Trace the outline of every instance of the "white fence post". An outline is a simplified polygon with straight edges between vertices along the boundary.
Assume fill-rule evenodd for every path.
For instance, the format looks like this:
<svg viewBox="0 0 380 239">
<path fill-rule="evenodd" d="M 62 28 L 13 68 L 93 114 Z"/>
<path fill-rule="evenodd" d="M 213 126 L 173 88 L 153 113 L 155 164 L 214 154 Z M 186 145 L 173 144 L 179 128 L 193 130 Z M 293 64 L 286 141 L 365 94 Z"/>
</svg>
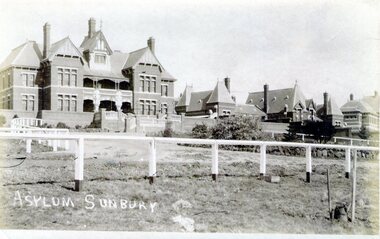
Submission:
<svg viewBox="0 0 380 239">
<path fill-rule="evenodd" d="M 351 151 L 350 149 L 346 149 L 345 152 L 345 177 L 348 178 L 349 178 L 350 171 L 351 165 Z"/>
<path fill-rule="evenodd" d="M 75 169 L 75 186 L 74 190 L 77 191 L 81 191 L 82 187 L 83 178 L 84 162 L 84 139 L 85 138 L 81 137 L 76 141 L 77 146 L 76 149 Z"/>
<path fill-rule="evenodd" d="M 265 176 L 266 172 L 266 145 L 264 144 L 260 146 L 260 176 Z"/>
<path fill-rule="evenodd" d="M 311 150 L 311 146 L 310 145 L 306 147 L 306 182 L 310 183 L 311 181 L 312 164 Z"/>
<path fill-rule="evenodd" d="M 213 145 L 212 143 L 212 178 L 215 182 L 216 181 L 218 173 L 218 144 L 216 141 Z"/>
<path fill-rule="evenodd" d="M 353 151 L 354 156 L 353 157 L 353 161 L 352 178 L 352 187 L 351 210 L 351 222 L 354 222 L 355 220 L 355 207 L 356 201 L 355 203 L 356 197 L 356 180 L 357 158 L 357 151 L 355 148 Z"/>
<path fill-rule="evenodd" d="M 53 141 L 53 151 L 56 152 L 57 150 L 58 145 L 58 141 L 59 140 L 55 139 Z M 58 135 L 58 131 L 56 130 L 54 130 L 53 133 L 54 135 Z"/>
<path fill-rule="evenodd" d="M 153 184 L 154 180 L 154 177 L 156 177 L 156 146 L 154 138 L 150 143 L 150 150 L 149 167 L 149 183 L 152 184 Z"/>
<path fill-rule="evenodd" d="M 31 147 L 32 139 L 26 139 L 26 153 L 31 153 Z"/>
</svg>

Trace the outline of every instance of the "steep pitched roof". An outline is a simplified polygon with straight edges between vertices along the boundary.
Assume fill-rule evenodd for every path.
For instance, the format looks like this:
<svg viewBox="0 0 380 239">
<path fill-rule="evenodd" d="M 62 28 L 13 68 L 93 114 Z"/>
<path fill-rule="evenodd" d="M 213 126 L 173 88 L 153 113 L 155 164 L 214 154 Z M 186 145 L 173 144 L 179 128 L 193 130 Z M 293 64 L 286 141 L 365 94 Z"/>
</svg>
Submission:
<svg viewBox="0 0 380 239">
<path fill-rule="evenodd" d="M 124 66 L 128 58 L 129 54 L 116 51 L 111 55 L 110 56 L 110 62 L 111 68 L 109 71 L 105 70 L 97 70 L 91 69 L 89 68 L 87 63 L 84 64 L 84 75 L 98 76 L 101 77 L 121 78 L 125 78 L 125 77 L 122 73 L 123 66 Z"/>
<path fill-rule="evenodd" d="M 274 90 L 268 90 L 268 113 L 278 113 L 284 110 L 286 106 L 290 109 L 294 109 L 297 105 L 301 105 L 301 107 L 306 108 L 305 98 L 303 94 L 300 90 L 297 84 L 293 88 L 289 88 Z M 247 99 L 246 104 L 251 104 L 255 105 L 261 109 L 265 108 L 264 107 L 264 92 L 263 91 L 257 92 L 250 93 Z"/>
<path fill-rule="evenodd" d="M 225 85 L 222 81 L 218 81 L 217 84 L 212 92 L 212 93 L 207 103 L 228 103 L 235 104 L 235 103 L 232 99 L 230 94 L 227 89 Z"/>
<path fill-rule="evenodd" d="M 109 45 L 102 31 L 100 29 L 99 31 L 95 32 L 93 36 L 90 38 L 87 36 L 85 37 L 80 46 L 83 50 L 83 51 L 90 50 L 88 51 L 92 51 L 95 49 L 98 40 L 103 40 L 105 44 L 105 48 L 107 49 L 108 54 L 112 54 L 112 50 Z"/>
<path fill-rule="evenodd" d="M 373 110 L 373 112 L 379 112 L 379 102 L 380 104 L 379 96 L 376 91 L 375 94 L 376 95 L 371 96 L 367 96 L 363 97 L 362 102 L 364 102 L 371 106 L 371 107 Z"/>
<path fill-rule="evenodd" d="M 335 101 L 332 97 L 329 97 L 327 104 L 327 115 L 343 115 L 342 112 L 338 106 Z M 324 105 L 322 104 L 317 106 L 317 115 L 322 117 L 323 115 L 324 117 Z"/>
<path fill-rule="evenodd" d="M 234 114 L 236 115 L 241 114 L 245 114 L 259 116 L 265 116 L 266 114 L 260 109 L 256 106 L 254 105 L 244 104 L 243 104 L 236 105 L 236 106 Z"/>
<path fill-rule="evenodd" d="M 309 109 L 314 108 L 312 109 L 316 110 L 316 105 L 313 99 L 306 99 L 305 102 L 306 108 Z"/>
<path fill-rule="evenodd" d="M 36 42 L 32 41 L 28 41 L 23 44 L 13 49 L 9 55 L 7 57 L 2 63 L 0 66 L 0 70 L 6 68 L 10 66 L 19 66 L 32 67 L 39 68 L 41 59 L 42 59 L 42 55 L 40 47 Z"/>
<path fill-rule="evenodd" d="M 207 101 L 208 101 L 212 93 L 212 91 L 202 91 L 200 92 L 192 92 L 191 95 L 188 111 L 190 112 L 194 111 L 198 111 L 205 110 L 206 108 Z"/>
<path fill-rule="evenodd" d="M 152 64 L 156 64 L 160 66 L 161 73 L 161 77 L 162 79 L 171 80 L 175 81 L 176 79 L 167 71 L 164 68 L 155 55 L 150 49 L 149 47 L 145 47 L 143 48 L 129 53 L 129 56 L 127 61 L 124 66 L 125 69 L 129 68 L 133 68 L 138 64 L 141 62 L 146 63 Z"/>
<path fill-rule="evenodd" d="M 365 113 L 374 112 L 374 110 L 370 105 L 363 101 L 356 100 L 352 100 L 347 102 L 340 108 L 343 113 L 348 112 L 358 112 Z"/>
<path fill-rule="evenodd" d="M 80 51 L 78 50 L 69 37 L 67 37 L 65 38 L 52 44 L 49 50 L 49 55 L 48 53 L 47 59 L 52 60 L 55 56 L 59 54 L 64 55 L 68 55 L 73 56 L 82 57 L 82 55 Z"/>
<path fill-rule="evenodd" d="M 183 93 L 179 99 L 177 105 L 175 106 L 179 107 L 184 106 L 188 106 L 190 105 L 190 101 L 192 92 L 192 86 L 186 86 L 186 87 Z"/>
</svg>

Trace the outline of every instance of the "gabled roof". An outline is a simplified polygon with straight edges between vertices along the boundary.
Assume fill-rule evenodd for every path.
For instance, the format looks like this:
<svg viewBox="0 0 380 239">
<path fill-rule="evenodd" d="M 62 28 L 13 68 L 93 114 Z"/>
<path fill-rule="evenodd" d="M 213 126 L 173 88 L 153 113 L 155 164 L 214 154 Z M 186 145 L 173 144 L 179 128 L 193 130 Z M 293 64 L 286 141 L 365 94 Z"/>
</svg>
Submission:
<svg viewBox="0 0 380 239">
<path fill-rule="evenodd" d="M 238 104 L 240 105 L 236 105 L 235 111 L 234 113 L 235 115 L 244 114 L 259 116 L 259 117 L 267 115 L 260 109 L 256 106 L 255 105 L 243 104 Z"/>
<path fill-rule="evenodd" d="M 57 42 L 52 44 L 49 50 L 49 52 L 47 58 L 47 59 L 52 60 L 55 56 L 60 54 L 63 55 L 68 55 L 73 56 L 82 57 L 82 55 L 80 51 L 78 50 L 69 37 L 67 37 Z"/>
<path fill-rule="evenodd" d="M 124 66 L 128 58 L 129 54 L 116 51 L 111 55 L 110 56 L 110 62 L 111 68 L 109 71 L 105 70 L 97 70 L 91 69 L 89 68 L 87 63 L 84 64 L 84 75 L 87 75 L 104 77 L 125 78 L 125 77 L 122 73 L 123 66 Z"/>
<path fill-rule="evenodd" d="M 40 47 L 35 41 L 28 41 L 23 44 L 13 49 L 9 55 L 7 57 L 2 63 L 0 66 L 0 69 L 3 69 L 12 66 L 30 67 L 39 68 L 40 66 L 40 62 L 42 58 L 42 55 Z"/>
<path fill-rule="evenodd" d="M 317 107 L 313 99 L 307 99 L 306 98 L 305 103 L 307 109 L 312 109 L 316 110 Z"/>
<path fill-rule="evenodd" d="M 99 31 L 95 32 L 93 36 L 90 38 L 87 36 L 85 37 L 80 46 L 83 50 L 83 51 L 90 50 L 88 51 L 92 51 L 95 49 L 98 40 L 103 40 L 105 44 L 105 48 L 107 49 L 108 54 L 112 54 L 113 53 L 102 31 L 100 29 Z"/>
<path fill-rule="evenodd" d="M 134 68 L 140 63 L 143 63 L 156 64 L 160 66 L 161 73 L 161 77 L 162 79 L 171 80 L 175 81 L 176 79 L 167 71 L 164 68 L 155 55 L 150 49 L 149 47 L 145 47 L 143 48 L 129 53 L 129 55 L 128 59 L 123 69 Z"/>
<path fill-rule="evenodd" d="M 201 111 L 206 109 L 206 105 L 211 95 L 212 91 L 202 91 L 200 92 L 192 92 L 191 95 L 188 111 L 190 112 L 197 111 Z"/>
<path fill-rule="evenodd" d="M 218 81 L 217 84 L 212 92 L 212 93 L 207 103 L 226 103 L 235 104 L 235 103 L 232 99 L 230 94 L 223 81 Z"/>
<path fill-rule="evenodd" d="M 268 90 L 268 113 L 278 113 L 283 112 L 286 106 L 287 106 L 289 110 L 293 109 L 299 105 L 303 108 L 306 108 L 306 102 L 305 98 L 303 94 L 300 90 L 297 84 L 292 88 L 288 88 L 275 90 Z M 261 109 L 265 108 L 264 107 L 264 92 L 263 91 L 257 92 L 250 93 L 247 99 L 246 104 L 251 104 L 255 105 Z"/>
</svg>

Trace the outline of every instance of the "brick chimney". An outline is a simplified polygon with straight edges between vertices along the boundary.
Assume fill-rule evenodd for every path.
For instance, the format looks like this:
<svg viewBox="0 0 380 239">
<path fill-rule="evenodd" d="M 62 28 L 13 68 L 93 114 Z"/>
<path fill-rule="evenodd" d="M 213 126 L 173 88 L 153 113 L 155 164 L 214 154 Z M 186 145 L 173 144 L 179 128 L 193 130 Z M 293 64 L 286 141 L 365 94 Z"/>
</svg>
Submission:
<svg viewBox="0 0 380 239">
<path fill-rule="evenodd" d="M 263 111 L 266 113 L 268 113 L 269 109 L 268 94 L 269 89 L 269 85 L 267 84 L 265 84 L 264 87 L 264 102 Z"/>
<path fill-rule="evenodd" d="M 48 55 L 50 48 L 50 28 L 51 28 L 49 23 L 47 21 L 43 27 L 43 58 L 46 58 Z"/>
<path fill-rule="evenodd" d="M 323 112 L 326 117 L 328 110 L 328 93 L 326 92 L 323 93 L 324 101 L 323 108 L 324 108 Z"/>
<path fill-rule="evenodd" d="M 155 52 L 155 39 L 152 37 L 151 37 L 147 40 L 147 44 L 150 49 L 154 54 Z"/>
<path fill-rule="evenodd" d="M 230 94 L 230 79 L 231 78 L 227 77 L 225 79 L 224 77 L 224 82 L 227 89 Z"/>
<path fill-rule="evenodd" d="M 350 97 L 350 101 L 353 101 L 354 100 L 354 96 L 351 92 Z"/>
<path fill-rule="evenodd" d="M 95 34 L 96 30 L 96 20 L 94 18 L 90 18 L 88 22 L 88 38 L 90 38 Z"/>
</svg>

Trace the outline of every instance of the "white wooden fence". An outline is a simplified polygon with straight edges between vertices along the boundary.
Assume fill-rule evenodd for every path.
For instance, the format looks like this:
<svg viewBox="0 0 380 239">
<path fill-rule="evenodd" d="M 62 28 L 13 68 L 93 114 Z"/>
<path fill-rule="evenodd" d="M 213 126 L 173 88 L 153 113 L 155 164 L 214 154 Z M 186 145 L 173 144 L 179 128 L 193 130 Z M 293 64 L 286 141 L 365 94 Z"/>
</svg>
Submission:
<svg viewBox="0 0 380 239">
<path fill-rule="evenodd" d="M 333 137 L 334 144 L 335 143 L 337 143 L 339 141 L 348 142 L 351 146 L 355 142 L 363 143 L 369 145 L 379 145 L 379 141 L 374 140 L 362 139 L 353 138 L 343 137 Z"/>
<path fill-rule="evenodd" d="M 267 146 L 302 147 L 306 149 L 306 181 L 311 182 L 312 162 L 312 157 L 311 153 L 313 148 L 336 149 L 341 149 L 345 150 L 345 169 L 346 177 L 349 177 L 351 165 L 351 152 L 353 152 L 355 158 L 358 150 L 375 151 L 379 151 L 378 147 L 343 145 L 319 144 L 294 143 L 288 142 L 264 141 L 229 140 L 196 139 L 184 138 L 141 137 L 121 135 L 93 135 L 89 134 L 83 135 L 75 135 L 67 134 L 63 135 L 57 134 L 39 134 L 4 132 L 0 132 L 0 138 L 10 139 L 49 140 L 70 140 L 74 141 L 76 146 L 75 149 L 76 158 L 75 163 L 75 190 L 80 191 L 82 186 L 84 165 L 84 140 L 129 140 L 149 142 L 150 147 L 149 154 L 149 172 L 148 174 L 150 183 L 153 183 L 154 179 L 156 176 L 156 144 L 161 142 L 172 143 L 182 143 L 195 144 L 212 145 L 212 164 L 211 170 L 212 178 L 216 180 L 218 173 L 218 153 L 219 145 L 241 145 L 260 146 L 260 175 L 266 175 L 266 150 Z"/>
<path fill-rule="evenodd" d="M 42 119 L 32 118 L 15 118 L 11 120 L 11 128 L 18 128 L 35 127 L 41 127 L 43 123 L 43 121 Z"/>
</svg>

